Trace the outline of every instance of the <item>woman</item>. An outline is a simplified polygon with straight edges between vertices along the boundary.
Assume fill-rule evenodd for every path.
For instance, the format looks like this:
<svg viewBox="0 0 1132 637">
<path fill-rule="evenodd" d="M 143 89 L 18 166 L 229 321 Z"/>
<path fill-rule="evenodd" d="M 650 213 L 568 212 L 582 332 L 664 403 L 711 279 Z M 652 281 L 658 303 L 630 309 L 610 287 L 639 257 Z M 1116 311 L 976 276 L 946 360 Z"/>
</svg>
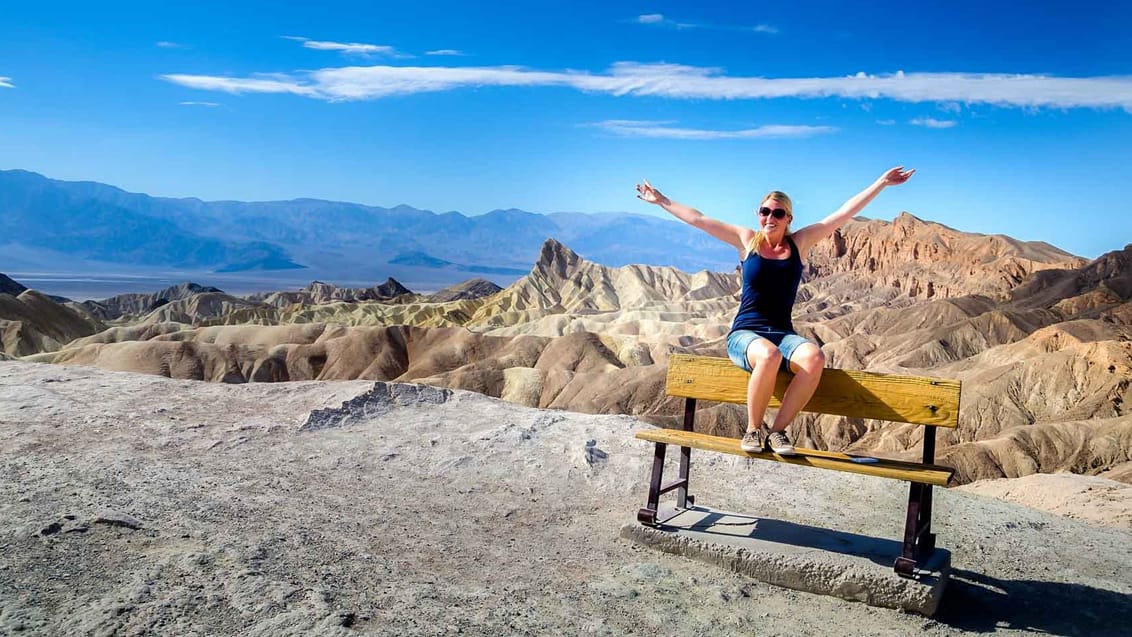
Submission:
<svg viewBox="0 0 1132 637">
<path fill-rule="evenodd" d="M 794 455 L 794 448 L 785 432 L 787 426 L 816 390 L 825 362 L 825 356 L 815 343 L 796 334 L 791 323 L 791 312 L 803 271 L 802 258 L 820 241 L 826 238 L 857 214 L 885 188 L 906 182 L 914 172 L 901 167 L 891 168 L 867 188 L 850 199 L 823 220 L 791 233 L 789 226 L 793 219 L 791 199 L 782 192 L 773 191 L 764 197 L 757 211 L 758 230 L 735 226 L 703 215 L 700 211 L 669 199 L 645 180 L 636 186 L 638 198 L 661 207 L 679 219 L 733 246 L 738 250 L 742 272 L 742 291 L 740 306 L 727 341 L 728 356 L 736 365 L 751 373 L 747 391 L 748 427 L 740 445 L 744 451 L 762 451 L 766 446 L 779 455 Z M 767 430 L 764 419 L 779 367 L 794 372 L 772 426 Z"/>
</svg>

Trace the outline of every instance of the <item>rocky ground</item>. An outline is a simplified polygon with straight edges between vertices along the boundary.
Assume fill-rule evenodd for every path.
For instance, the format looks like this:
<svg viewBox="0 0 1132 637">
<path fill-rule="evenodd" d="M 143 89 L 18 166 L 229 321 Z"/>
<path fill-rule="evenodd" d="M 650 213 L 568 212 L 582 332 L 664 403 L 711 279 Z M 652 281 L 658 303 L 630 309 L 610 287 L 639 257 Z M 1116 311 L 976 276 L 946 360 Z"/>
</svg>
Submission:
<svg viewBox="0 0 1132 637">
<path fill-rule="evenodd" d="M 706 565 L 639 547 L 617 535 L 642 503 L 651 448 L 631 436 L 643 424 L 625 416 L 599 416 L 524 408 L 469 392 L 361 381 L 221 384 L 13 361 L 0 363 L 0 634 L 60 635 L 649 634 L 762 634 L 957 635 L 978 634 L 1124 635 L 1132 621 L 1132 530 L 1066 517 L 955 489 L 938 492 L 936 526 L 940 545 L 952 551 L 955 571 L 939 613 L 932 619 L 771 587 Z M 697 501 L 777 519 L 894 539 L 902 532 L 904 486 L 888 480 L 705 454 L 698 457 L 693 477 Z"/>
</svg>

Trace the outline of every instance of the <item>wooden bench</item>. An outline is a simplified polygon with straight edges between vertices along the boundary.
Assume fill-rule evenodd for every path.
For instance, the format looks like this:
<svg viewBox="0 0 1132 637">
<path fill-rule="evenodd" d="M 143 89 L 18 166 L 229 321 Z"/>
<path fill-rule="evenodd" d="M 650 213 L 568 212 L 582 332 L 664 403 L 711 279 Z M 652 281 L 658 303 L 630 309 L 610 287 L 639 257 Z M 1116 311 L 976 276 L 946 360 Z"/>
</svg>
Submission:
<svg viewBox="0 0 1132 637">
<path fill-rule="evenodd" d="M 677 510 L 694 506 L 694 497 L 688 493 L 691 448 L 907 481 L 910 485 L 902 555 L 895 558 L 894 571 L 907 577 L 935 551 L 935 535 L 931 532 L 932 486 L 946 486 L 955 470 L 934 464 L 936 427 L 957 427 L 961 388 L 960 381 L 831 369 L 824 370 L 819 386 L 803 411 L 851 417 L 917 424 L 929 427 L 924 433 L 921 463 L 869 458 L 828 451 L 797 449 L 798 456 L 780 456 L 768 451 L 751 453 L 741 450 L 738 439 L 695 433 L 694 420 L 697 399 L 745 404 L 749 374 L 725 359 L 673 354 L 669 361 L 665 392 L 670 396 L 685 397 L 683 430 L 659 429 L 638 431 L 635 437 L 656 443 L 647 504 L 636 516 L 643 525 L 657 526 L 660 495 L 675 490 Z M 678 478 L 665 486 L 662 481 L 666 448 L 670 443 L 681 447 Z M 779 372 L 770 407 L 778 407 L 792 373 Z"/>
</svg>

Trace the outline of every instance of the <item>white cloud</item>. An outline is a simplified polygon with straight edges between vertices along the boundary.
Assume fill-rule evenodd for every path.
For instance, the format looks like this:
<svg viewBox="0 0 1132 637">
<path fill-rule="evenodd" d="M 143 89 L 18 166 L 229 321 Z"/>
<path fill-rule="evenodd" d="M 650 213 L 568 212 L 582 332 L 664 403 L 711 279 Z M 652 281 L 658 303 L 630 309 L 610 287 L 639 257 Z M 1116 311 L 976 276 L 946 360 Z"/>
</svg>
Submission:
<svg viewBox="0 0 1132 637">
<path fill-rule="evenodd" d="M 951 128 L 956 126 L 958 122 L 951 120 L 938 120 L 934 118 L 927 117 L 925 118 L 921 117 L 910 120 L 909 123 L 914 125 L 940 129 L 947 128 Z"/>
<path fill-rule="evenodd" d="M 877 120 L 877 124 L 885 126 L 891 126 L 896 124 L 896 121 L 891 119 L 888 119 L 884 120 Z"/>
<path fill-rule="evenodd" d="M 954 73 L 903 73 L 830 77 L 790 78 L 734 77 L 725 75 L 721 69 L 668 64 L 645 64 L 618 61 L 605 73 L 532 70 L 515 66 L 478 67 L 354 66 L 245 78 L 177 74 L 161 75 L 161 79 L 195 88 L 233 92 L 291 93 L 330 101 L 377 99 L 387 96 L 452 90 L 476 86 L 564 87 L 619 96 L 642 96 L 682 99 L 753 100 L 784 98 L 817 99 L 833 97 L 863 100 L 891 100 L 910 103 L 937 102 L 983 103 L 1007 107 L 1099 108 L 1121 107 L 1132 113 L 1132 76 L 1070 78 L 1033 75 Z"/>
<path fill-rule="evenodd" d="M 432 56 L 464 56 L 467 54 L 459 50 L 451 49 L 440 49 L 438 50 L 428 51 L 424 54 Z"/>
<path fill-rule="evenodd" d="M 160 79 L 191 88 L 205 90 L 220 91 L 234 94 L 251 93 L 288 93 L 310 97 L 320 97 L 317 91 L 312 88 L 299 85 L 292 81 L 266 78 L 232 78 L 196 75 L 171 74 L 158 76 Z"/>
<path fill-rule="evenodd" d="M 15 88 L 14 84 L 12 84 L 10 77 L 0 76 L 0 88 Z"/>
<path fill-rule="evenodd" d="M 167 41 L 156 41 L 156 46 L 160 48 L 167 48 L 174 49 L 185 48 L 184 45 L 175 42 Z"/>
<path fill-rule="evenodd" d="M 695 140 L 774 138 L 796 138 L 828 133 L 836 131 L 835 127 L 821 126 L 766 125 L 755 128 L 735 130 L 713 130 L 680 128 L 669 126 L 672 122 L 663 121 L 607 120 L 587 125 L 622 136 Z"/>
<path fill-rule="evenodd" d="M 181 101 L 178 105 L 189 106 L 217 107 L 221 105 L 215 102 L 201 101 Z"/>
<path fill-rule="evenodd" d="M 666 17 L 662 14 L 644 14 L 637 17 L 635 23 L 678 29 L 699 29 L 761 33 L 768 34 L 778 34 L 778 29 L 770 25 L 760 24 L 752 27 L 732 25 L 718 25 L 710 23 L 694 23 L 680 22 Z"/>
<path fill-rule="evenodd" d="M 284 39 L 302 42 L 303 47 L 308 49 L 330 51 L 338 51 L 348 55 L 382 55 L 394 57 L 408 57 L 397 52 L 395 48 L 391 46 L 360 43 L 344 43 L 329 41 L 318 41 L 300 36 L 280 36 Z"/>
<path fill-rule="evenodd" d="M 359 43 L 343 43 L 323 41 L 305 41 L 302 46 L 310 49 L 339 51 L 349 54 L 362 54 L 366 55 L 375 54 L 392 55 L 396 54 L 396 50 L 390 46 L 378 45 Z"/>
</svg>

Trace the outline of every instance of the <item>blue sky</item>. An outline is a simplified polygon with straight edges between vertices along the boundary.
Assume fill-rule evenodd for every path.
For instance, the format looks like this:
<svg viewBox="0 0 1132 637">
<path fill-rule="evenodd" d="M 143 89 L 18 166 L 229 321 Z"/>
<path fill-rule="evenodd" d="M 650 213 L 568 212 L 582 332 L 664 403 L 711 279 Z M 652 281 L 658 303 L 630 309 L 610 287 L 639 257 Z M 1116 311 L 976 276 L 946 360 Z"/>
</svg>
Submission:
<svg viewBox="0 0 1132 637">
<path fill-rule="evenodd" d="M 0 168 L 24 168 L 58 179 L 100 181 L 152 195 L 251 200 L 309 197 L 474 214 L 511 206 L 535 212 L 661 212 L 634 199 L 634 184 L 644 176 L 672 197 L 733 223 L 752 224 L 757 199 L 769 189 L 783 189 L 795 199 L 798 224 L 818 220 L 894 164 L 918 168 L 911 183 L 884 193 L 864 214 L 889 220 L 902 210 L 963 230 L 1041 240 L 1090 258 L 1132 242 L 1132 8 L 1126 3 L 972 3 L 571 2 L 69 3 L 0 1 Z"/>
</svg>

